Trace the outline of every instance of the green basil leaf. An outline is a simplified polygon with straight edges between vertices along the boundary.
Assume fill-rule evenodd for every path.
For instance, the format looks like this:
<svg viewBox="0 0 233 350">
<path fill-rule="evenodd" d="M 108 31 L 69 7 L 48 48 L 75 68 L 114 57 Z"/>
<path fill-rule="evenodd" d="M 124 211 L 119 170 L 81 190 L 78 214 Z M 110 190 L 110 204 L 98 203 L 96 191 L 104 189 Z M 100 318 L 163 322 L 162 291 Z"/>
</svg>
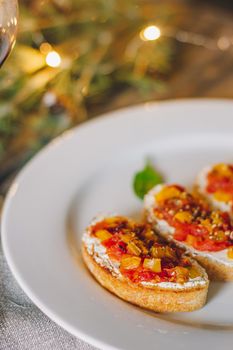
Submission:
<svg viewBox="0 0 233 350">
<path fill-rule="evenodd" d="M 133 188 L 136 195 L 141 199 L 143 199 L 146 193 L 152 188 L 156 185 L 164 182 L 162 176 L 149 162 L 145 165 L 144 169 L 136 173 L 133 180 Z"/>
</svg>

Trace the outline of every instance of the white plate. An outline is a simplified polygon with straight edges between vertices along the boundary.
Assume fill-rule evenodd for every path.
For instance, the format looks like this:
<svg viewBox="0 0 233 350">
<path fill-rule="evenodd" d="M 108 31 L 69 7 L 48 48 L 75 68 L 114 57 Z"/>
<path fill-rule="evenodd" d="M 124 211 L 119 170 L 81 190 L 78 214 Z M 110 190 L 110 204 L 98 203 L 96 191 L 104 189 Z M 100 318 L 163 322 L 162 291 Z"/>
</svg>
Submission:
<svg viewBox="0 0 233 350">
<path fill-rule="evenodd" d="M 83 229 L 94 215 L 101 212 L 116 212 L 122 214 L 134 215 L 140 211 L 141 203 L 134 195 L 131 187 L 133 173 L 142 167 L 146 157 L 150 156 L 169 181 L 191 185 L 198 171 L 206 164 L 221 161 L 233 161 L 233 102 L 225 100 L 187 100 L 152 104 L 121 110 L 83 125 L 67 133 L 53 142 L 41 152 L 25 167 L 12 186 L 5 203 L 2 221 L 2 238 L 4 251 L 12 272 L 23 289 L 41 310 L 57 323 L 73 334 L 100 348 L 136 350 L 144 348 L 193 350 L 197 348 L 196 338 L 204 347 L 231 349 L 233 341 L 233 283 L 211 284 L 208 303 L 202 310 L 187 314 L 160 315 L 142 310 L 125 302 L 110 294 L 97 284 L 84 267 L 80 254 L 80 239 Z"/>
</svg>

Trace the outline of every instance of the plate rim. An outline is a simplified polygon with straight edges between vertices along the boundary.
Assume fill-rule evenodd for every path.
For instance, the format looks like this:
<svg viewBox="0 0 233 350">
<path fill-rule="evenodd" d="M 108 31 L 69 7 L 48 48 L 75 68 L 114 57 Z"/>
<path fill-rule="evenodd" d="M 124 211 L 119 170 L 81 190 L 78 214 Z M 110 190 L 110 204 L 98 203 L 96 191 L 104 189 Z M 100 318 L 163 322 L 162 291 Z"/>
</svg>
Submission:
<svg viewBox="0 0 233 350">
<path fill-rule="evenodd" d="M 71 334 L 96 347 L 108 349 L 117 349 L 117 348 L 97 339 L 82 331 L 74 327 L 62 319 L 53 311 L 42 302 L 34 295 L 29 286 L 24 280 L 14 263 L 7 240 L 7 232 L 6 223 L 9 213 L 11 202 L 14 196 L 17 184 L 28 170 L 34 165 L 40 157 L 46 157 L 46 154 L 55 147 L 56 148 L 57 143 L 65 143 L 67 138 L 73 137 L 80 129 L 84 129 L 103 121 L 103 120 L 112 118 L 120 117 L 122 112 L 128 112 L 134 110 L 139 110 L 149 106 L 156 106 L 178 104 L 194 104 L 199 103 L 224 104 L 226 103 L 233 106 L 233 100 L 228 98 L 186 98 L 172 99 L 160 101 L 151 101 L 121 108 L 98 115 L 98 116 L 64 132 L 60 135 L 52 140 L 25 164 L 14 179 L 8 191 L 3 204 L 1 219 L 1 233 L 2 249 L 8 265 L 10 268 L 12 274 L 21 288 L 34 304 L 53 321 Z"/>
</svg>

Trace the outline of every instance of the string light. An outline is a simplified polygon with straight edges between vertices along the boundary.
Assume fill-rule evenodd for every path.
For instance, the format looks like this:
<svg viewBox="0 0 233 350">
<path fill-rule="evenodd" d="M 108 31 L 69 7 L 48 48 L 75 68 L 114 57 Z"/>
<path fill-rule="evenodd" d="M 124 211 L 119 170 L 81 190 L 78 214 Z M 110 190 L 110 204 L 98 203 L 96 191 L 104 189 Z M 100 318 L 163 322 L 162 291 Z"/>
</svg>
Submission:
<svg viewBox="0 0 233 350">
<path fill-rule="evenodd" d="M 204 35 L 199 34 L 176 29 L 172 28 L 166 28 L 166 31 L 164 28 L 163 35 L 165 37 L 170 37 L 180 42 L 185 43 L 191 44 L 197 46 L 201 46 L 207 49 L 225 51 L 231 49 L 233 45 L 233 41 L 232 41 L 227 37 L 223 36 L 216 40 Z M 142 41 L 154 41 L 161 37 L 161 31 L 158 26 L 153 25 L 149 25 L 140 31 L 139 35 Z"/>
<path fill-rule="evenodd" d="M 156 40 L 161 36 L 161 32 L 159 28 L 158 27 L 154 25 L 150 25 L 143 29 L 140 33 L 140 38 L 144 41 L 152 41 Z"/>
<path fill-rule="evenodd" d="M 55 68 L 60 66 L 61 62 L 61 58 L 59 54 L 54 50 L 53 50 L 51 45 L 47 42 L 43 42 L 40 46 L 39 49 L 42 54 L 45 55 L 45 60 L 47 65 Z"/>
<path fill-rule="evenodd" d="M 60 55 L 55 51 L 53 50 L 49 52 L 46 56 L 46 62 L 48 66 L 55 68 L 60 66 L 61 62 L 61 58 Z"/>
<path fill-rule="evenodd" d="M 180 42 L 202 47 L 206 49 L 215 50 L 219 50 L 224 51 L 232 49 L 233 43 L 232 44 L 229 37 L 227 37 L 223 36 L 217 39 L 212 38 L 205 35 L 195 33 L 182 30 L 178 30 L 175 28 L 168 28 L 164 31 L 163 35 L 166 37 L 174 38 L 176 40 Z"/>
</svg>

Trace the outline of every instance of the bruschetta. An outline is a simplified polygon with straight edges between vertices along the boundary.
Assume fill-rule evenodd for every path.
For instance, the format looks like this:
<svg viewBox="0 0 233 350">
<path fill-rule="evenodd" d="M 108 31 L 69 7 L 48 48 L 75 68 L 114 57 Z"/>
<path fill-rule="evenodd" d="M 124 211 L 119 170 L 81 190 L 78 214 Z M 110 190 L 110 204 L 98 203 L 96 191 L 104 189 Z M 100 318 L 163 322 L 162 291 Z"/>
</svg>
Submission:
<svg viewBox="0 0 233 350">
<path fill-rule="evenodd" d="M 233 217 L 233 164 L 220 163 L 212 166 L 205 167 L 199 174 L 197 178 L 195 189 L 200 194 L 214 207 L 227 212 Z"/>
<path fill-rule="evenodd" d="M 228 213 L 217 210 L 212 210 L 206 202 L 186 191 L 182 186 L 176 185 L 163 185 L 156 185 L 145 197 L 144 204 L 146 218 L 160 234 L 176 243 L 179 246 L 183 248 L 205 268 L 210 278 L 214 280 L 227 281 L 233 281 L 233 227 Z"/>
<path fill-rule="evenodd" d="M 83 258 L 90 272 L 101 285 L 111 292 L 124 300 L 144 308 L 159 312 L 193 311 L 202 307 L 205 303 L 209 284 L 208 277 L 204 269 L 195 261 L 184 254 L 182 249 L 166 241 L 155 233 L 148 224 L 137 223 L 132 220 L 125 217 L 117 216 L 111 216 L 109 217 L 101 217 L 93 221 L 83 234 L 82 243 L 82 250 Z"/>
</svg>

